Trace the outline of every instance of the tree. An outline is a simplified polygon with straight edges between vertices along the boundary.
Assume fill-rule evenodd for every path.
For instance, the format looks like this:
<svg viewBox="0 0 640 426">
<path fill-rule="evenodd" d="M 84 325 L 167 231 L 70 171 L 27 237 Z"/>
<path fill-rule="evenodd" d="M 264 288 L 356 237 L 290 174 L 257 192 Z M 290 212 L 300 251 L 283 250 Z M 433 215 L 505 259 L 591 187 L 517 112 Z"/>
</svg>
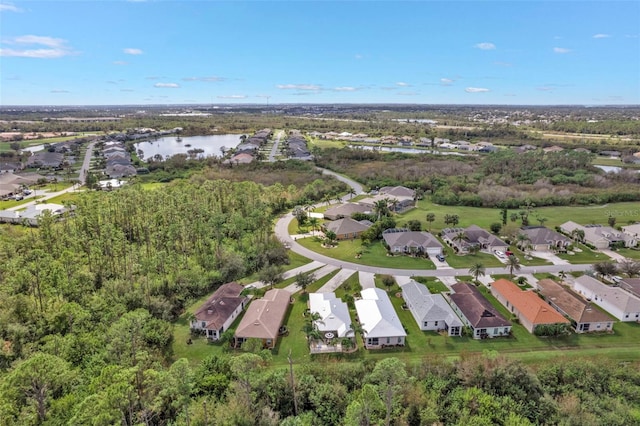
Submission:
<svg viewBox="0 0 640 426">
<path fill-rule="evenodd" d="M 388 216 L 390 214 L 389 205 L 389 199 L 385 198 L 380 200 L 375 201 L 373 207 L 373 211 L 376 216 L 378 221 L 384 216 Z"/>
<path fill-rule="evenodd" d="M 618 271 L 623 274 L 627 275 L 630 279 L 640 275 L 640 262 L 637 262 L 627 259 L 617 265 L 618 267 Z"/>
<path fill-rule="evenodd" d="M 296 282 L 297 287 L 299 287 L 303 292 L 304 293 L 306 292 L 306 288 L 315 281 L 315 276 L 313 272 L 299 272 L 296 276 L 295 280 Z"/>
<path fill-rule="evenodd" d="M 479 276 L 484 276 L 486 271 L 485 266 L 481 263 L 477 262 L 472 265 L 469 269 L 469 273 L 473 276 L 477 284 L 478 283 L 480 282 L 478 280 Z"/>
<path fill-rule="evenodd" d="M 511 222 L 516 222 L 519 216 L 518 213 L 514 212 L 512 213 L 511 213 L 509 217 Z"/>
<path fill-rule="evenodd" d="M 611 261 L 606 261 L 593 264 L 593 270 L 602 277 L 614 275 L 617 271 L 617 266 Z"/>
<path fill-rule="evenodd" d="M 337 240 L 337 235 L 334 231 L 330 230 L 326 230 L 325 232 L 326 244 L 330 246 L 333 246 Z"/>
<path fill-rule="evenodd" d="M 267 285 L 271 286 L 271 289 L 278 282 L 282 281 L 282 270 L 281 266 L 277 265 L 269 265 L 264 268 L 258 273 L 258 277 L 260 281 Z"/>
<path fill-rule="evenodd" d="M 497 235 L 500 231 L 501 230 L 503 225 L 499 222 L 495 222 L 490 225 L 490 228 L 493 233 Z"/>
<path fill-rule="evenodd" d="M 308 221 L 309 221 L 309 225 L 312 227 L 312 231 L 314 231 L 315 232 L 318 227 L 319 223 L 319 219 L 316 217 L 310 217 Z"/>
<path fill-rule="evenodd" d="M 502 208 L 501 211 L 501 224 L 504 225 L 502 226 L 507 225 L 507 221 L 508 209 L 506 208 Z"/>
<path fill-rule="evenodd" d="M 349 186 L 348 194 L 350 195 L 350 199 L 352 199 L 356 194 L 357 196 L 357 194 L 354 188 L 350 187 Z"/>
<path fill-rule="evenodd" d="M 523 233 L 519 233 L 516 237 L 517 242 L 517 246 L 523 251 L 525 251 L 528 247 L 531 240 L 530 239 L 528 235 Z"/>
<path fill-rule="evenodd" d="M 506 267 L 509 271 L 510 277 L 512 279 L 514 275 L 514 271 L 516 272 L 520 270 L 521 269 L 521 265 L 519 259 L 514 255 L 512 255 L 507 257 L 507 263 Z"/>
<path fill-rule="evenodd" d="M 434 213 L 427 213 L 426 218 L 426 220 L 429 224 L 429 230 L 431 233 L 431 226 L 433 222 L 434 222 L 436 217 Z"/>
<path fill-rule="evenodd" d="M 389 291 L 394 284 L 396 284 L 396 281 L 394 277 L 390 275 L 384 274 L 386 275 L 382 275 L 381 280 L 384 286 L 387 287 L 387 291 Z"/>
<path fill-rule="evenodd" d="M 610 215 L 607 220 L 608 224 L 610 227 L 614 227 L 616 223 L 616 219 L 615 217 Z"/>
<path fill-rule="evenodd" d="M 419 220 L 417 220 L 413 219 L 408 221 L 407 225 L 410 231 L 421 231 L 421 224 Z"/>
<path fill-rule="evenodd" d="M 463 241 L 467 241 L 467 237 L 464 231 L 461 231 L 455 234 L 453 238 L 453 241 L 458 243 L 458 245 L 461 245 Z"/>
<path fill-rule="evenodd" d="M 378 395 L 384 404 L 386 414 L 384 424 L 388 426 L 391 424 L 393 414 L 402 403 L 401 399 L 404 389 L 409 382 L 409 378 L 406 369 L 405 364 L 397 358 L 394 357 L 390 358 L 386 358 L 378 362 L 371 374 L 367 377 L 367 381 L 375 385 Z"/>
</svg>

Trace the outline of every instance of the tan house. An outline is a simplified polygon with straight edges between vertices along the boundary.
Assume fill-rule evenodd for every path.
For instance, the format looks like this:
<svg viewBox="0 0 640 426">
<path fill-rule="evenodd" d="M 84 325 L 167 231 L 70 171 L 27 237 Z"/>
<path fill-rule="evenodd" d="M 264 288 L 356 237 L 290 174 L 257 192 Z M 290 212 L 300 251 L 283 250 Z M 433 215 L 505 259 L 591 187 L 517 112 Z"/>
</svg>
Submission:
<svg viewBox="0 0 640 426">
<path fill-rule="evenodd" d="M 371 222 L 365 220 L 360 222 L 350 218 L 344 218 L 323 224 L 324 231 L 333 231 L 336 235 L 336 240 L 343 240 L 359 238 L 362 233 L 371 227 Z"/>
<path fill-rule="evenodd" d="M 569 324 L 571 322 L 550 306 L 535 293 L 531 291 L 526 291 L 521 289 L 514 283 L 505 279 L 500 279 L 492 283 L 491 288 L 491 292 L 501 304 L 517 316 L 521 323 L 530 333 L 534 333 L 536 328 L 541 325 Z"/>
<path fill-rule="evenodd" d="M 548 304 L 562 314 L 570 318 L 573 326 L 576 333 L 582 333 L 602 331 L 612 331 L 615 319 L 605 313 L 592 305 L 570 289 L 550 279 L 543 279 L 538 281 L 538 288 L 540 293 L 545 299 Z"/>
<path fill-rule="evenodd" d="M 273 289 L 266 292 L 263 298 L 253 301 L 246 310 L 245 314 L 237 328 L 235 334 L 236 344 L 240 345 L 245 341 L 252 338 L 261 339 L 264 347 L 270 349 L 274 348 L 281 331 L 285 315 L 289 306 L 291 297 L 290 293 L 282 289 Z"/>
<path fill-rule="evenodd" d="M 191 330 L 202 330 L 208 339 L 217 340 L 221 337 L 223 332 L 229 329 L 235 320 L 243 310 L 249 300 L 246 296 L 241 296 L 241 292 L 245 289 L 243 286 L 234 282 L 221 285 L 195 313 L 190 325 Z"/>
<path fill-rule="evenodd" d="M 360 204 L 354 203 L 346 203 L 331 207 L 324 212 L 324 218 L 331 220 L 335 220 L 350 217 L 355 213 L 360 213 L 367 214 L 371 213 L 371 208 Z"/>
</svg>

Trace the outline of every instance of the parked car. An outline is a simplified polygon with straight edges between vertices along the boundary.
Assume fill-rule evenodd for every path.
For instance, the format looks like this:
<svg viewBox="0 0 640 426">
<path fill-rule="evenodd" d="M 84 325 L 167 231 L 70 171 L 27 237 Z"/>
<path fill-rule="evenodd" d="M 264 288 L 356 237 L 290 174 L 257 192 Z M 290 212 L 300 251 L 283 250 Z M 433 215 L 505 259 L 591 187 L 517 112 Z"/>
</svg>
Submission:
<svg viewBox="0 0 640 426">
<path fill-rule="evenodd" d="M 441 262 L 444 262 L 445 260 L 445 256 L 441 254 L 437 254 L 439 255 L 436 255 L 437 260 Z"/>
<path fill-rule="evenodd" d="M 14 197 L 15 201 L 19 201 L 24 199 L 25 198 L 21 195 L 15 195 Z"/>
<path fill-rule="evenodd" d="M 504 253 L 501 251 L 495 250 L 494 253 L 496 256 L 502 259 L 505 258 L 505 253 Z"/>
</svg>

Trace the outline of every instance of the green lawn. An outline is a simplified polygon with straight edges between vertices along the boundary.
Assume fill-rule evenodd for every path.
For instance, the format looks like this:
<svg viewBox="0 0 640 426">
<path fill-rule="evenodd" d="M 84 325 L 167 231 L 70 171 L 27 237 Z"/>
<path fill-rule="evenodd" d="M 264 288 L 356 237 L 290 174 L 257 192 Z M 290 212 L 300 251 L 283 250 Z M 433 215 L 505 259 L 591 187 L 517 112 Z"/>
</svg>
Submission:
<svg viewBox="0 0 640 426">
<path fill-rule="evenodd" d="M 445 246 L 445 254 L 447 263 L 452 267 L 456 269 L 468 269 L 473 265 L 477 263 L 484 264 L 485 268 L 494 267 L 498 267 L 505 266 L 495 256 L 487 253 L 481 253 L 481 252 L 474 254 L 460 255 L 454 254 L 453 250 L 449 247 Z"/>
<path fill-rule="evenodd" d="M 630 248 L 625 248 L 623 249 L 618 249 L 616 252 L 626 257 L 631 259 L 640 260 L 640 250 L 628 249 Z"/>
<path fill-rule="evenodd" d="M 407 269 L 435 269 L 433 262 L 425 258 L 415 258 L 401 255 L 395 256 L 387 256 L 387 251 L 384 247 L 381 242 L 374 242 L 368 247 L 363 247 L 360 239 L 339 241 L 337 246 L 333 248 L 323 248 L 320 243 L 311 238 L 305 238 L 297 240 L 302 246 L 319 253 L 340 260 L 358 264 L 388 268 Z M 359 250 L 364 250 L 360 258 L 355 258 Z"/>
<path fill-rule="evenodd" d="M 441 282 L 438 278 L 434 277 L 412 277 L 412 279 L 416 281 L 426 285 L 431 294 L 436 294 L 450 291 L 449 290 L 448 287 Z"/>
<path fill-rule="evenodd" d="M 559 258 L 563 259 L 575 264 L 592 263 L 600 262 L 605 261 L 610 259 L 607 255 L 600 253 L 595 252 L 590 249 L 582 244 L 576 244 L 577 247 L 582 251 L 576 252 L 572 255 L 564 253 L 557 254 Z"/>
</svg>

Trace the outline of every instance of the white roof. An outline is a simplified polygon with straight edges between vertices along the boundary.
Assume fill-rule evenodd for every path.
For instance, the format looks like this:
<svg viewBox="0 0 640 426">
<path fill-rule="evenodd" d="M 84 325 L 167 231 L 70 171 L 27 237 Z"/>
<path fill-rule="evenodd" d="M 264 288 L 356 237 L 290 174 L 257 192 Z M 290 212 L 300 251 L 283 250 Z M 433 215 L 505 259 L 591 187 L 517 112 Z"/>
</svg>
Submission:
<svg viewBox="0 0 640 426">
<path fill-rule="evenodd" d="M 406 336 L 404 329 L 390 300 L 386 292 L 378 288 L 369 288 L 361 291 L 362 299 L 355 301 L 355 305 L 359 320 L 367 338 L 384 337 L 395 337 Z"/>
<path fill-rule="evenodd" d="M 462 322 L 457 316 L 441 294 L 431 294 L 426 286 L 412 280 L 402 286 L 403 298 L 410 308 L 417 322 L 430 321 L 445 321 L 449 327 L 454 326 L 462 326 Z"/>
<path fill-rule="evenodd" d="M 53 215 L 62 213 L 66 208 L 62 205 L 51 203 L 42 203 L 40 204 L 33 204 L 28 206 L 24 211 L 20 212 L 20 217 L 25 218 L 35 218 L 41 215 L 45 210 L 49 210 L 51 213 Z"/>
<path fill-rule="evenodd" d="M 618 287 L 614 287 L 607 285 L 596 279 L 587 275 L 584 275 L 575 279 L 575 284 L 580 286 L 593 294 L 594 302 L 606 302 L 616 307 L 624 312 L 640 312 L 640 298 L 637 297 Z"/>
<path fill-rule="evenodd" d="M 309 312 L 320 314 L 320 320 L 315 323 L 319 331 L 337 331 L 338 335 L 335 337 L 346 337 L 350 330 L 351 320 L 348 309 L 347 304 L 337 298 L 333 292 L 326 293 L 309 293 Z"/>
</svg>

